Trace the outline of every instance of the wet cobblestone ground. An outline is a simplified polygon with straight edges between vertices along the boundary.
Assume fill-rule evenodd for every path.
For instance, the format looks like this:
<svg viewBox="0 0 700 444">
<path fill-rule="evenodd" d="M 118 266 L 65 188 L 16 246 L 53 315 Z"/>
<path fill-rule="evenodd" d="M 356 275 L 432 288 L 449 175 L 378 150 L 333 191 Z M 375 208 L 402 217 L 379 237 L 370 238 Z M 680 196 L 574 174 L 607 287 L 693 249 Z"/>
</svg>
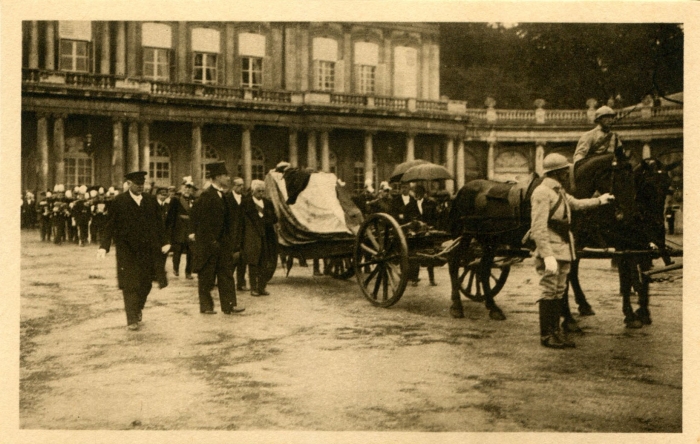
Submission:
<svg viewBox="0 0 700 444">
<path fill-rule="evenodd" d="M 464 300 L 466 319 L 452 319 L 449 315 L 449 281 L 446 267 L 436 269 L 438 286 L 430 287 L 425 279 L 416 287 L 408 287 L 402 299 L 390 309 L 373 308 L 363 297 L 354 279 L 344 281 L 312 276 L 311 268 L 294 267 L 287 278 L 280 267 L 269 286 L 270 297 L 258 298 L 239 294 L 239 303 L 247 308 L 241 316 L 200 315 L 195 281 L 171 276 L 168 288 L 151 292 L 140 332 L 127 332 L 121 292 L 117 289 L 113 251 L 103 262 L 95 259 L 96 247 L 39 243 L 37 232 L 22 232 L 21 265 L 20 427 L 24 429 L 356 431 L 465 432 L 520 431 L 600 432 L 680 432 L 682 423 L 682 271 L 671 273 L 669 280 L 652 284 L 651 309 L 653 324 L 635 331 L 624 328 L 616 273 L 606 260 L 583 260 L 581 280 L 597 315 L 580 319 L 585 335 L 576 338 L 577 349 L 556 352 L 539 346 L 537 307 L 537 279 L 531 259 L 515 266 L 497 301 L 508 317 L 507 321 L 491 321 L 483 305 Z"/>
</svg>

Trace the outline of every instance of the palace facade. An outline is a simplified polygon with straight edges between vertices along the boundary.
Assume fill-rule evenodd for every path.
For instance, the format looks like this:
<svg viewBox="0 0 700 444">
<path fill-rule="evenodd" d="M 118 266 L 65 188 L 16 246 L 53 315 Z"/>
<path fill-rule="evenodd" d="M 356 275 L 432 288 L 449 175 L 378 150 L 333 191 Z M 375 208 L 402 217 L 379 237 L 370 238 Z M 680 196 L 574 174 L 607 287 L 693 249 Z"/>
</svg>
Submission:
<svg viewBox="0 0 700 444">
<path fill-rule="evenodd" d="M 468 108 L 467 104 L 440 96 L 440 50 L 438 25 L 421 23 L 231 22 L 30 21 L 23 23 L 22 110 L 22 189 L 43 191 L 56 184 L 120 186 L 125 171 L 145 169 L 154 185 L 179 185 L 183 176 L 191 175 L 201 185 L 205 163 L 222 160 L 247 183 L 264 175 L 280 161 L 332 172 L 359 191 L 368 177 L 376 184 L 387 179 L 396 164 L 417 157 L 445 165 L 456 178 L 446 186 L 452 190 L 477 177 L 511 181 L 540 168 L 545 154 L 559 151 L 570 158 L 581 134 L 593 127 L 592 118 L 597 103 L 590 101 L 577 110 L 549 110 L 544 100 L 537 100 L 529 110 L 498 110 L 494 98 Z M 660 106 L 651 99 L 621 113 L 616 131 L 638 158 L 653 156 L 668 162 L 683 157 L 683 105 Z M 675 173 L 676 186 L 683 187 L 680 167 Z"/>
</svg>

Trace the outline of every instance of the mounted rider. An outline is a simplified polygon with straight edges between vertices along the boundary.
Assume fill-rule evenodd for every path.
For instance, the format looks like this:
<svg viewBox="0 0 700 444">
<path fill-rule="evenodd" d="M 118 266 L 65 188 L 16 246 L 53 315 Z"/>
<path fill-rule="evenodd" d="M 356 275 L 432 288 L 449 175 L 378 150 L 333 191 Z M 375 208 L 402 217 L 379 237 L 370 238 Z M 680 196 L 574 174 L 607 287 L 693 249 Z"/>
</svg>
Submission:
<svg viewBox="0 0 700 444">
<path fill-rule="evenodd" d="M 616 149 L 620 148 L 622 144 L 617 133 L 613 132 L 611 129 L 616 119 L 616 114 L 614 110 L 607 106 L 602 106 L 595 111 L 594 121 L 597 125 L 595 128 L 583 134 L 579 140 L 573 156 L 573 163 L 575 164 L 581 160 L 595 155 L 609 153 L 614 153 Z"/>
<path fill-rule="evenodd" d="M 539 309 L 541 344 L 546 347 L 559 349 L 576 346 L 559 329 L 559 320 L 562 314 L 563 295 L 565 290 L 571 261 L 575 258 L 574 238 L 570 230 L 571 212 L 601 206 L 614 200 L 614 196 L 607 193 L 595 198 L 577 199 L 567 193 L 563 185 L 569 184 L 569 178 L 571 165 L 563 154 L 551 153 L 544 158 L 543 166 L 544 178 L 531 195 L 531 227 L 523 240 L 524 244 L 533 239 L 536 245 L 535 256 L 536 270 L 540 276 L 541 299 L 539 301 Z"/>
</svg>

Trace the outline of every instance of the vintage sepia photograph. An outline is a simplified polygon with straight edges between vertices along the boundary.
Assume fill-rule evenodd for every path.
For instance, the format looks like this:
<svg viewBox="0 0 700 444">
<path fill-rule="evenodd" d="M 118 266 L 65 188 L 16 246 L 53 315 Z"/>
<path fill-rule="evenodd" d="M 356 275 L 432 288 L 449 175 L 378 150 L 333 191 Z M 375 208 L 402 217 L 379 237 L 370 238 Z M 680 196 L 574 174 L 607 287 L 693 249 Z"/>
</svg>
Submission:
<svg viewBox="0 0 700 444">
<path fill-rule="evenodd" d="M 233 10 L 220 2 L 188 4 L 190 12 L 91 5 L 81 14 L 14 6 L 2 17 L 3 74 L 12 73 L 3 84 L 3 171 L 9 171 L 12 193 L 4 210 L 8 228 L 6 325 L 9 375 L 6 428 L 15 442 L 188 442 L 205 431 L 204 442 L 471 442 L 474 432 L 488 440 L 542 442 L 535 433 L 556 433 L 546 439 L 576 440 L 580 434 L 602 442 L 695 442 L 697 401 L 690 355 L 697 346 L 688 301 L 684 301 L 684 239 L 690 243 L 692 207 L 684 206 L 695 177 L 684 159 L 688 128 L 684 95 L 694 95 L 690 38 L 697 40 L 697 9 L 683 2 L 571 2 L 530 4 L 536 12 L 474 2 L 376 2 L 377 14 L 365 9 L 369 2 L 308 3 L 308 12 L 270 1 L 270 11 Z"/>
</svg>

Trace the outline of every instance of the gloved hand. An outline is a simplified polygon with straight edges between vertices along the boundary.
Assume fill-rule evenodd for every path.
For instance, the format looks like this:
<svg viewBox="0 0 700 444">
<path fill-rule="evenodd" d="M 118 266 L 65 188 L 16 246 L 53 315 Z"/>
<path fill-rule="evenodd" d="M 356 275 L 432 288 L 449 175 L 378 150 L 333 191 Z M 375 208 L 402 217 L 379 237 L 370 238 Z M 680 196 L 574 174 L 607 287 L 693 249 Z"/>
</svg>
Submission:
<svg viewBox="0 0 700 444">
<path fill-rule="evenodd" d="M 602 205 L 608 204 L 611 202 L 615 200 L 615 196 L 609 193 L 606 193 L 601 195 L 600 194 L 599 199 Z"/>
<path fill-rule="evenodd" d="M 106 255 L 106 250 L 101 248 L 99 250 L 98 248 L 97 257 L 99 259 L 104 259 Z"/>
<path fill-rule="evenodd" d="M 171 246 L 170 244 L 166 244 L 161 249 L 161 251 L 163 254 L 167 254 L 170 250 Z"/>
<path fill-rule="evenodd" d="M 189 234 L 188 239 L 191 241 L 195 241 L 195 234 L 193 233 L 191 234 Z"/>
<path fill-rule="evenodd" d="M 558 269 L 557 259 L 553 256 L 549 256 L 544 258 L 545 269 L 545 273 L 548 274 L 556 274 Z"/>
</svg>

